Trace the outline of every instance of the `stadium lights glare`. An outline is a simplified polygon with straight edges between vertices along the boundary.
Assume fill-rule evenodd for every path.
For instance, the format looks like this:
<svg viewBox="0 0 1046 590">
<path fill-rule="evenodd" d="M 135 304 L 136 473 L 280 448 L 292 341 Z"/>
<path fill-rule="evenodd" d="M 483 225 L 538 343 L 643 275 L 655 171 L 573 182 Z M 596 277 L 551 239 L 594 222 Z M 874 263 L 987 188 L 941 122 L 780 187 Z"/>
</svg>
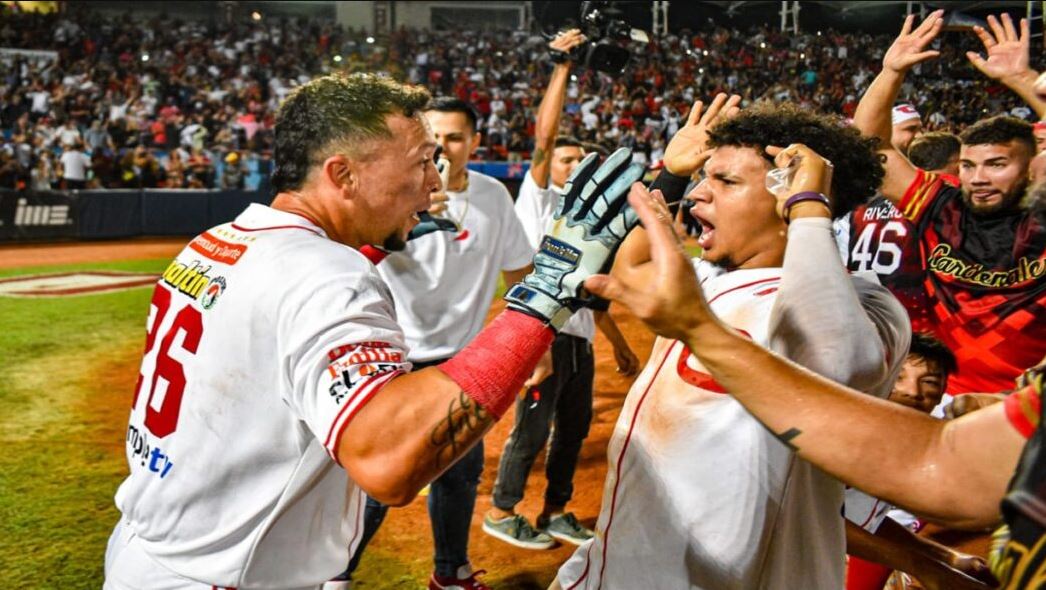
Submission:
<svg viewBox="0 0 1046 590">
<path fill-rule="evenodd" d="M 336 55 L 333 57 L 333 61 L 336 62 L 340 63 L 342 60 L 343 59 L 341 55 Z"/>
<path fill-rule="evenodd" d="M 375 38 L 371 36 L 366 37 L 366 41 L 368 44 L 372 44 L 375 42 Z"/>
<path fill-rule="evenodd" d="M 709 55 L 709 51 L 708 50 L 704 50 L 703 53 L 704 56 L 708 56 Z"/>
<path fill-rule="evenodd" d="M 145 54 L 142 54 L 141 59 L 144 63 L 145 62 L 149 61 L 150 57 L 147 53 L 143 53 Z"/>
<path fill-rule="evenodd" d="M 760 48 L 763 49 L 767 48 L 766 47 L 766 43 L 765 42 L 761 42 L 760 44 Z"/>
<path fill-rule="evenodd" d="M 801 59 L 805 59 L 806 57 L 805 53 L 801 53 L 800 56 Z"/>
<path fill-rule="evenodd" d="M 704 73 L 704 69 L 703 68 L 699 68 L 699 73 L 703 74 Z"/>
<path fill-rule="evenodd" d="M 254 21 L 259 21 L 262 19 L 262 15 L 259 11 L 256 11 L 252 12 L 251 17 Z"/>
</svg>

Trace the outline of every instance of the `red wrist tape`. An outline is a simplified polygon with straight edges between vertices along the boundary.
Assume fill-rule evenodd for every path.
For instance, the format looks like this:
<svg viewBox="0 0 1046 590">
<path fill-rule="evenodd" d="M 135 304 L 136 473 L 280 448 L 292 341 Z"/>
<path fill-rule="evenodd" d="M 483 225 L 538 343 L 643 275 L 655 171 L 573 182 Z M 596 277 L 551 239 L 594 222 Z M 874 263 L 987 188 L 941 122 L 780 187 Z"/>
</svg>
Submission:
<svg viewBox="0 0 1046 590">
<path fill-rule="evenodd" d="M 500 419 L 514 401 L 518 392 L 554 339 L 555 331 L 537 318 L 512 310 L 506 310 L 496 317 L 474 340 L 455 356 L 438 367 L 461 387 L 464 392 L 488 412 Z"/>
</svg>

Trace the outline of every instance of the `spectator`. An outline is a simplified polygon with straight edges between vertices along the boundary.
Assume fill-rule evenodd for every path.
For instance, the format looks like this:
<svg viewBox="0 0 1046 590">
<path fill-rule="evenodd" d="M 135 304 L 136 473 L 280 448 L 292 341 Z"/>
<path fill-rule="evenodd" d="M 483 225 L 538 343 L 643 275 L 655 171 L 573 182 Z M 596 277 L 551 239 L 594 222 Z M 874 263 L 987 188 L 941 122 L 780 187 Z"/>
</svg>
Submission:
<svg viewBox="0 0 1046 590">
<path fill-rule="evenodd" d="M 59 170 L 62 188 L 68 190 L 80 190 L 86 188 L 88 173 L 91 167 L 91 159 L 82 151 L 80 141 L 68 146 L 59 158 Z"/>
<path fill-rule="evenodd" d="M 908 146 L 907 156 L 914 166 L 932 172 L 949 175 L 957 178 L 959 174 L 959 158 L 961 143 L 959 137 L 951 133 L 937 131 L 933 131 L 915 137 Z"/>
<path fill-rule="evenodd" d="M 122 159 L 120 163 L 120 175 L 124 188 L 156 188 L 160 186 L 162 175 L 160 164 L 150 150 L 143 145 L 139 145 L 133 151 L 129 151 Z"/>
<path fill-rule="evenodd" d="M 245 162 L 243 162 L 237 152 L 231 152 L 224 158 L 224 167 L 222 173 L 222 188 L 227 189 L 243 190 L 245 183 L 245 179 L 248 171 Z"/>
<path fill-rule="evenodd" d="M 33 191 L 47 191 L 52 190 L 57 182 L 57 177 L 52 160 L 49 152 L 42 152 L 38 158 L 31 172 L 31 179 L 30 186 Z"/>
<path fill-rule="evenodd" d="M 180 150 L 173 150 L 168 155 L 167 162 L 165 166 L 165 174 L 168 188 L 185 188 L 187 184 L 187 177 L 188 171 Z"/>
<path fill-rule="evenodd" d="M 1046 323 L 1035 320 L 1046 315 L 1046 273 L 1027 269 L 1043 258 L 1046 247 L 1046 219 L 1043 212 L 1021 206 L 1028 186 L 1028 166 L 1036 151 L 1032 125 L 1009 116 L 997 116 L 974 124 L 961 132 L 960 187 L 954 186 L 939 175 L 915 168 L 891 146 L 889 110 L 913 65 L 933 58 L 936 52 L 923 50 L 941 30 L 943 11 L 934 12 L 913 31 L 911 16 L 883 59 L 883 69 L 862 99 L 854 123 L 863 133 L 879 138 L 886 161 L 882 192 L 913 224 L 923 249 L 920 261 L 926 274 L 924 291 L 930 302 L 927 319 L 933 332 L 956 354 L 959 369 L 949 381 L 949 395 L 1007 389 L 1023 369 L 1036 363 L 1046 352 Z M 999 80 L 1034 107 L 1040 116 L 1046 116 L 1046 101 L 1036 98 L 1033 83 L 1038 74 L 1028 68 L 1030 34 L 1025 23 L 1019 35 L 1008 15 L 988 18 L 993 34 L 976 27 L 989 58 L 971 52 L 970 60 L 989 77 Z"/>
</svg>

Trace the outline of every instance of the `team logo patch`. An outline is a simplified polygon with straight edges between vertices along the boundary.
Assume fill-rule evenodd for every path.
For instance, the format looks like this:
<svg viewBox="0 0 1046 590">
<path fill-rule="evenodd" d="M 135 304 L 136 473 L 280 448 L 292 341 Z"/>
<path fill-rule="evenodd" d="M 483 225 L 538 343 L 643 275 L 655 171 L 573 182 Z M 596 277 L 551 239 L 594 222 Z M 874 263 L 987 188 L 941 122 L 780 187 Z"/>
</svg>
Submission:
<svg viewBox="0 0 1046 590">
<path fill-rule="evenodd" d="M 201 306 L 205 309 L 209 309 L 214 306 L 218 298 L 224 291 L 226 287 L 226 282 L 224 277 L 219 276 L 212 279 L 207 287 L 200 296 L 200 300 Z"/>
</svg>

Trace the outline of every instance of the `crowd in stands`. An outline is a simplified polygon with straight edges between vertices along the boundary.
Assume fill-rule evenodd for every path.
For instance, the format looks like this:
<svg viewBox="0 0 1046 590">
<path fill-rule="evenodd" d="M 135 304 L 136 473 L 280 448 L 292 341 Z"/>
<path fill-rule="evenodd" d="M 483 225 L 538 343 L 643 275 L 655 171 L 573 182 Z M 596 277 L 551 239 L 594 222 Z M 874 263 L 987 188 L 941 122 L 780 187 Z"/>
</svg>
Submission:
<svg viewBox="0 0 1046 590">
<path fill-rule="evenodd" d="M 270 18 L 216 24 L 159 17 L 144 21 L 86 11 L 65 15 L 5 14 L 0 25 L 0 47 L 44 52 L 0 52 L 0 188 L 97 187 L 243 188 L 250 170 L 264 174 L 271 161 L 273 117 L 279 102 L 296 86 L 317 75 L 334 71 L 377 71 L 428 86 L 436 94 L 455 96 L 472 102 L 482 115 L 483 144 L 477 159 L 527 161 L 533 145 L 535 111 L 548 78 L 547 39 L 527 32 L 437 32 L 400 30 L 382 40 L 326 22 Z M 783 35 L 768 25 L 739 32 L 710 24 L 706 29 L 669 35 L 636 52 L 624 75 L 617 77 L 576 68 L 568 93 L 562 132 L 605 147 L 629 146 L 650 165 L 660 161 L 667 141 L 683 122 L 693 101 L 723 91 L 741 94 L 747 103 L 762 98 L 786 100 L 852 116 L 858 100 L 877 71 L 890 38 L 825 30 Z M 971 34 L 957 34 L 939 43 L 942 56 L 911 77 L 901 97 L 919 107 L 930 129 L 958 130 L 985 114 L 1006 112 L 1031 119 L 1032 113 L 998 83 L 977 74 L 962 54 L 977 45 Z"/>
</svg>

